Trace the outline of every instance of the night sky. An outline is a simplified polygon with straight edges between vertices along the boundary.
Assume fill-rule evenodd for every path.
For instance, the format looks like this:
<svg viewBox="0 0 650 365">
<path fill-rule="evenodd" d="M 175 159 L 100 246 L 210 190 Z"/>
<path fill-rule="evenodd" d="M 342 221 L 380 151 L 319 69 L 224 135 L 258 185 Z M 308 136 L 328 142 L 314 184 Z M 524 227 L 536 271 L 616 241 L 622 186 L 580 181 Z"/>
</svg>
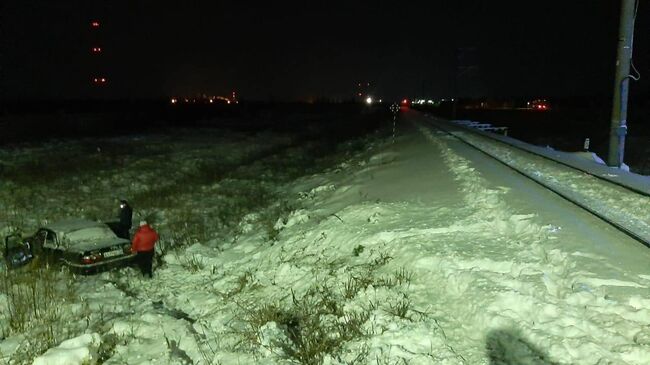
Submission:
<svg viewBox="0 0 650 365">
<path fill-rule="evenodd" d="M 351 98 L 358 82 L 370 82 L 372 93 L 387 98 L 410 96 L 439 97 L 454 95 L 495 97 L 516 96 L 556 96 L 609 95 L 613 76 L 618 23 L 619 2 L 611 0 L 593 1 L 429 1 L 420 3 L 401 1 L 306 1 L 302 2 L 188 1 L 5 0 L 0 6 L 2 30 L 0 65 L 1 97 L 8 99 L 40 98 L 69 99 L 93 96 L 95 92 L 90 81 L 97 70 L 103 70 L 109 81 L 102 95 L 111 98 L 151 98 L 201 93 L 227 95 L 235 89 L 243 99 L 312 101 L 317 98 Z M 649 77 L 648 9 L 641 8 L 637 19 L 635 45 L 635 65 Z M 97 39 L 104 50 L 101 61 L 94 60 L 90 53 L 94 37 L 89 22 L 96 17 L 103 23 Z M 646 84 L 638 83 L 632 91 L 647 92 Z"/>
</svg>

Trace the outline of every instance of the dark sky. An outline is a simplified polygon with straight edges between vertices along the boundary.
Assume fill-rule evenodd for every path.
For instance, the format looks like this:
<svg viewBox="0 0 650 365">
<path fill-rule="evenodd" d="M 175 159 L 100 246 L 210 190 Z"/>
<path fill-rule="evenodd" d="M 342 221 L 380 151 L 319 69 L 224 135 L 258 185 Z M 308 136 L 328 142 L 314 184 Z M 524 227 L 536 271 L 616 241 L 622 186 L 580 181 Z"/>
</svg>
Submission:
<svg viewBox="0 0 650 365">
<path fill-rule="evenodd" d="M 73 98 L 94 96 L 90 81 L 96 70 L 104 70 L 109 82 L 103 95 L 114 98 L 144 98 L 203 93 L 227 95 L 232 89 L 248 99 L 305 100 L 320 97 L 350 98 L 354 93 L 357 82 L 370 81 L 375 94 L 389 98 L 409 96 L 442 97 L 452 95 L 501 96 L 552 96 L 609 94 L 613 75 L 619 2 L 614 0 L 530 1 L 427 1 L 422 3 L 402 1 L 312 1 L 292 2 L 274 1 L 256 2 L 243 1 L 61 0 L 4 0 L 0 6 L 2 30 L 0 65 L 1 96 L 5 98 Z M 648 71 L 648 9 L 641 9 L 637 21 L 635 45 L 636 64 L 642 71 Z M 105 51 L 99 63 L 89 55 L 93 40 L 89 21 L 96 17 L 103 23 L 98 41 Z"/>
</svg>

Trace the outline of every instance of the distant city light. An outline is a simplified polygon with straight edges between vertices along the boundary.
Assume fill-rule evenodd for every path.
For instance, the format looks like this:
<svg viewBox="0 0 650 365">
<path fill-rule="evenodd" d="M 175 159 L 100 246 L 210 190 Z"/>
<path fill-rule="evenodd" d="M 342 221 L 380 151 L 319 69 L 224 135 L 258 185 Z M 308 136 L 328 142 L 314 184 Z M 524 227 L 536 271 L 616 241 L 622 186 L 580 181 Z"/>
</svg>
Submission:
<svg viewBox="0 0 650 365">
<path fill-rule="evenodd" d="M 219 104 L 222 102 L 228 104 L 237 104 L 238 101 L 230 99 L 227 97 L 216 95 L 210 95 L 202 94 L 194 98 L 190 98 L 182 96 L 178 97 L 175 96 L 170 98 L 170 103 L 173 104 Z"/>
<path fill-rule="evenodd" d="M 372 104 L 373 100 L 371 97 L 367 97 L 366 99 L 366 103 L 368 104 Z"/>
<path fill-rule="evenodd" d="M 542 99 L 538 99 L 531 101 L 527 102 L 527 107 L 534 110 L 547 110 L 549 109 L 549 105 L 546 100 Z"/>
<path fill-rule="evenodd" d="M 100 25 L 99 21 L 93 21 L 92 20 L 91 25 L 93 28 L 98 28 Z"/>
</svg>

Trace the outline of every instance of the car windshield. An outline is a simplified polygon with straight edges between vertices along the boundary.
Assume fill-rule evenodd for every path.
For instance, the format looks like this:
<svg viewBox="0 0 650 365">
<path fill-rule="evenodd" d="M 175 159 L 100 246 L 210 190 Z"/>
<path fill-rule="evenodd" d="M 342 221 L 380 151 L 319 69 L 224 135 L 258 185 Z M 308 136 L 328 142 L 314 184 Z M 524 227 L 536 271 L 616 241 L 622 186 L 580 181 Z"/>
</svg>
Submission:
<svg viewBox="0 0 650 365">
<path fill-rule="evenodd" d="M 111 239 L 116 237 L 114 233 L 107 227 L 89 227 L 70 232 L 65 235 L 69 242 L 95 241 L 105 239 Z"/>
</svg>

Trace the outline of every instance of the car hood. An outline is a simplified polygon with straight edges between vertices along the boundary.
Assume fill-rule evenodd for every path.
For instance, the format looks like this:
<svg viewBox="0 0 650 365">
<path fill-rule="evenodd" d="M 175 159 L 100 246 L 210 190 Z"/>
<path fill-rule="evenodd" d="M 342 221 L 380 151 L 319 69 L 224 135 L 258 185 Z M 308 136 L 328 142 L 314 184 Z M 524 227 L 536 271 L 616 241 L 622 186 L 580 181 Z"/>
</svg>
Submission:
<svg viewBox="0 0 650 365">
<path fill-rule="evenodd" d="M 82 253 L 88 251 L 96 250 L 108 247 L 112 247 L 116 245 L 122 246 L 131 242 L 127 240 L 120 238 L 110 238 L 108 239 L 91 240 L 80 242 L 68 242 L 65 246 L 66 250 L 74 252 Z"/>
</svg>

